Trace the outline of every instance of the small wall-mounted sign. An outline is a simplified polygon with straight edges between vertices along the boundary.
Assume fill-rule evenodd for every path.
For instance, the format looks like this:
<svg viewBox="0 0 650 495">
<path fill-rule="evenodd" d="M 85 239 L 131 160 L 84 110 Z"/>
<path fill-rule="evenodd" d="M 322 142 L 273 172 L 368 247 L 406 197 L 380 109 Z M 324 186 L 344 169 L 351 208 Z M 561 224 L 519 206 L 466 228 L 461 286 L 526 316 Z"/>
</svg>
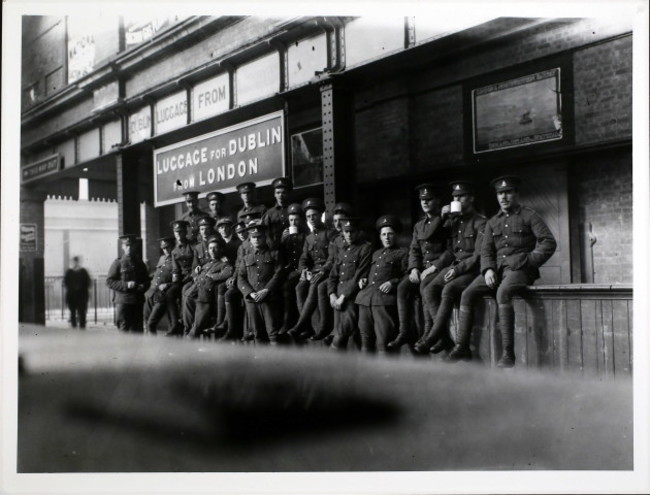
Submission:
<svg viewBox="0 0 650 495">
<path fill-rule="evenodd" d="M 20 223 L 20 252 L 37 252 L 37 224 L 32 224 Z"/>
<path fill-rule="evenodd" d="M 52 175 L 60 170 L 62 164 L 61 155 L 58 153 L 33 163 L 26 165 L 21 168 L 21 183 L 24 184 L 38 180 L 46 176 Z"/>
</svg>

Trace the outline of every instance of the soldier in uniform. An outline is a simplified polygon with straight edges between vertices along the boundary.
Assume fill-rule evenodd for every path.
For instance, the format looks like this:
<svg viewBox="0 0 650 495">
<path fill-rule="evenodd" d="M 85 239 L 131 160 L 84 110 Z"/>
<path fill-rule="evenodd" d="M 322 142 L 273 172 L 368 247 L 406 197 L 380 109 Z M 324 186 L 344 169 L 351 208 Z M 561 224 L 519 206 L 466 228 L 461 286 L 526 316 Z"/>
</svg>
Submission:
<svg viewBox="0 0 650 495">
<path fill-rule="evenodd" d="M 194 257 L 192 267 L 193 279 L 192 283 L 185 287 L 182 293 L 182 316 L 185 335 L 189 333 L 193 325 L 198 294 L 198 288 L 196 284 L 197 278 L 201 271 L 203 266 L 210 260 L 210 256 L 208 248 L 208 239 L 214 234 L 213 229 L 214 220 L 210 216 L 206 215 L 201 218 L 197 222 L 199 227 L 198 236 L 194 246 Z"/>
<path fill-rule="evenodd" d="M 195 251 L 193 246 L 187 237 L 188 223 L 182 220 L 172 222 L 172 228 L 176 244 L 172 251 L 173 283 L 172 287 L 166 291 L 167 305 L 171 322 L 171 327 L 166 336 L 183 335 L 183 327 L 180 322 L 179 299 L 181 299 L 185 288 L 190 286 L 192 281 L 192 268 L 194 263 Z"/>
<path fill-rule="evenodd" d="M 358 308 L 354 302 L 359 288 L 359 283 L 362 278 L 366 278 L 370 267 L 372 256 L 372 250 L 371 243 L 360 241 L 359 219 L 355 218 L 345 218 L 342 223 L 343 236 L 346 242 L 346 246 L 334 264 L 327 281 L 327 285 L 330 304 L 334 311 L 334 337 L 331 344 L 332 349 L 342 349 L 346 348 L 349 338 L 352 337 L 357 324 Z"/>
<path fill-rule="evenodd" d="M 279 249 L 280 244 L 283 231 L 289 226 L 287 208 L 289 195 L 293 188 L 293 184 L 290 178 L 284 177 L 274 179 L 272 183 L 276 204 L 266 211 L 262 217 L 262 222 L 267 228 L 267 243 L 271 249 Z"/>
<path fill-rule="evenodd" d="M 267 210 L 265 206 L 262 204 L 257 203 L 255 196 L 256 184 L 252 182 L 245 182 L 247 183 L 242 183 L 237 186 L 237 190 L 240 195 L 243 205 L 237 214 L 237 222 L 243 222 L 247 225 L 251 220 L 262 217 Z"/>
<path fill-rule="evenodd" d="M 223 334 L 220 339 L 224 341 L 232 341 L 241 339 L 243 322 L 242 306 L 243 302 L 242 295 L 237 285 L 237 278 L 240 266 L 246 253 L 250 248 L 250 243 L 248 237 L 248 232 L 243 222 L 238 222 L 235 227 L 235 233 L 240 241 L 235 260 L 233 276 L 228 279 L 225 284 L 226 288 L 224 296 L 225 306 L 225 317 L 223 323 L 214 327 L 215 335 Z"/>
<path fill-rule="evenodd" d="M 361 278 L 359 284 L 360 290 L 355 299 L 359 312 L 359 320 L 358 324 L 361 338 L 361 351 L 366 352 L 371 351 L 374 343 L 376 350 L 380 353 L 386 353 L 387 343 L 397 335 L 397 300 L 396 293 L 398 284 L 406 273 L 408 262 L 408 250 L 396 246 L 396 235 L 401 232 L 402 226 L 398 218 L 393 215 L 386 215 L 379 218 L 376 223 L 382 247 L 373 253 L 368 278 Z"/>
<path fill-rule="evenodd" d="M 197 295 L 195 301 L 196 305 L 193 324 L 188 335 L 193 338 L 198 338 L 209 325 L 210 318 L 213 313 L 215 294 L 219 285 L 225 285 L 225 281 L 233 275 L 234 270 L 232 265 L 224 254 L 224 243 L 222 238 L 218 235 L 214 235 L 208 238 L 208 248 L 209 258 L 202 266 L 200 271 L 195 278 L 195 282 L 197 289 Z"/>
<path fill-rule="evenodd" d="M 175 325 L 170 316 L 166 294 L 173 284 L 172 279 L 173 275 L 172 252 L 175 243 L 175 239 L 172 235 L 171 237 L 164 237 L 159 239 L 161 249 L 163 253 L 160 257 L 156 267 L 151 285 L 145 295 L 144 313 L 143 314 L 146 331 L 151 334 L 157 334 L 157 325 L 167 312 L 170 330 Z M 175 305 L 174 300 L 171 305 Z"/>
<path fill-rule="evenodd" d="M 210 192 L 206 197 L 208 204 L 209 209 L 208 214 L 214 221 L 216 225 L 221 218 L 225 216 L 223 212 L 223 204 L 225 200 L 225 195 L 220 192 Z"/>
<path fill-rule="evenodd" d="M 119 237 L 123 254 L 120 258 L 115 259 L 109 269 L 107 277 L 107 286 L 114 291 L 114 297 L 116 316 L 116 324 L 121 331 L 143 332 L 143 312 L 144 294 L 150 286 L 150 280 L 146 266 L 136 251 L 137 240 L 135 235 L 124 235 Z"/>
<path fill-rule="evenodd" d="M 290 328 L 294 325 L 297 320 L 296 286 L 300 279 L 301 272 L 299 268 L 299 263 L 308 229 L 305 224 L 302 206 L 297 203 L 292 203 L 287 209 L 289 226 L 282 232 L 280 248 L 280 252 L 286 264 L 285 269 L 286 273 L 282 287 L 284 312 L 280 334 L 284 334 Z"/>
<path fill-rule="evenodd" d="M 221 217 L 217 222 L 217 232 L 224 241 L 224 246 L 223 251 L 233 268 L 236 264 L 237 254 L 238 249 L 241 244 L 241 240 L 233 231 L 233 222 L 231 218 L 227 217 Z M 217 299 L 216 302 L 217 314 L 215 328 L 215 333 L 221 333 L 217 329 L 223 325 L 226 317 L 225 302 L 225 293 L 228 288 L 227 284 L 218 284 L 216 294 Z"/>
<path fill-rule="evenodd" d="M 500 368 L 509 368 L 515 365 L 514 344 L 514 310 L 512 304 L 512 296 L 539 278 L 539 268 L 554 254 L 556 247 L 556 240 L 544 221 L 534 210 L 519 203 L 519 190 L 520 178 L 510 175 L 496 178 L 491 183 L 495 189 L 500 211 L 487 221 L 481 249 L 480 273 L 461 295 L 458 329 L 458 341 L 450 354 L 450 358 L 463 359 L 471 359 L 469 344 L 472 328 L 472 307 L 478 296 L 486 294 L 495 294 L 498 307 L 498 327 L 501 334 L 502 355 L 497 364 Z"/>
<path fill-rule="evenodd" d="M 199 208 L 199 197 L 198 199 L 199 192 L 195 191 L 189 191 L 184 193 L 185 203 L 188 209 L 179 219 L 187 222 L 190 230 L 188 234 L 188 238 L 192 243 L 196 240 L 199 228 L 198 223 L 199 219 L 207 215 L 207 213 Z"/>
<path fill-rule="evenodd" d="M 424 332 L 423 328 L 414 333 L 410 325 L 415 301 L 422 292 L 434 279 L 433 273 L 434 269 L 433 262 L 444 252 L 447 242 L 447 233 L 443 226 L 443 222 L 440 213 L 440 198 L 434 185 L 429 182 L 416 187 L 424 215 L 414 226 L 412 239 L 409 252 L 408 276 L 399 283 L 397 292 L 398 302 L 399 333 L 396 339 L 388 344 L 388 348 L 398 348 L 405 343 L 415 343 Z M 423 307 L 424 319 L 424 328 L 430 328 L 432 323 L 432 315 Z M 417 323 L 419 327 L 419 319 L 415 318 Z"/>
<path fill-rule="evenodd" d="M 307 220 L 312 230 L 306 237 L 302 253 L 299 261 L 300 279 L 296 286 L 296 297 L 300 314 L 297 324 L 287 332 L 293 339 L 302 340 L 315 334 L 319 338 L 323 338 L 329 333 L 327 321 L 331 310 L 327 293 L 327 280 L 330 270 L 328 263 L 330 251 L 330 243 L 335 236 L 335 231 L 327 229 L 321 218 L 324 208 L 323 202 L 318 198 L 307 198 L 302 205 Z M 311 326 L 311 317 L 318 306 L 320 316 L 320 321 L 315 333 Z"/>
<path fill-rule="evenodd" d="M 268 341 L 272 344 L 277 344 L 280 325 L 279 302 L 280 297 L 283 271 L 283 263 L 278 250 L 271 250 L 266 243 L 266 227 L 260 222 L 255 222 L 248 226 L 251 249 L 244 257 L 238 271 L 238 286 L 244 297 L 248 317 L 256 342 L 260 343 Z"/>
<path fill-rule="evenodd" d="M 433 262 L 435 279 L 423 290 L 423 304 L 434 318 L 432 327 L 425 329 L 426 333 L 415 345 L 415 351 L 425 354 L 430 350 L 435 353 L 450 349 L 453 345 L 448 332 L 448 322 L 452 312 L 454 301 L 479 273 L 481 242 L 486 222 L 486 218 L 474 210 L 474 184 L 468 181 L 456 181 L 451 183 L 453 200 L 459 202 L 461 210 L 458 214 L 451 214 L 449 204 L 443 207 L 442 214 L 451 233 L 448 249 L 437 259 Z"/>
</svg>

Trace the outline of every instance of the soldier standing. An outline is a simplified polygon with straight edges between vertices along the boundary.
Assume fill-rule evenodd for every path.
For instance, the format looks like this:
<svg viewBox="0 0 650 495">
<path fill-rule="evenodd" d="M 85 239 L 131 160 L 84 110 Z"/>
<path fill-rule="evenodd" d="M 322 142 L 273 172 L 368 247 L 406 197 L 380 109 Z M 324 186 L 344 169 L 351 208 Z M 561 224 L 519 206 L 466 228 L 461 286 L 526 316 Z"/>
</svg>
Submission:
<svg viewBox="0 0 650 495">
<path fill-rule="evenodd" d="M 497 364 L 501 368 L 513 367 L 515 363 L 514 346 L 514 311 L 511 298 L 539 277 L 539 269 L 553 254 L 556 248 L 556 240 L 544 221 L 533 209 L 523 206 L 519 202 L 519 190 L 520 178 L 509 175 L 496 178 L 491 183 L 495 189 L 500 211 L 487 221 L 481 251 L 481 272 L 463 292 L 461 296 L 458 329 L 458 340 L 449 357 L 453 359 L 472 359 L 469 344 L 472 328 L 472 309 L 477 297 L 486 294 L 495 294 L 498 307 L 498 327 L 501 335 L 502 355 Z"/>
<path fill-rule="evenodd" d="M 279 252 L 268 247 L 265 233 L 266 227 L 262 224 L 256 222 L 248 227 L 251 250 L 245 255 L 238 272 L 238 285 L 244 297 L 248 317 L 256 342 L 260 343 L 268 341 L 272 344 L 278 344 L 278 334 L 280 325 L 279 302 L 283 270 L 283 264 Z"/>
<path fill-rule="evenodd" d="M 267 210 L 265 206 L 262 204 L 257 203 L 255 196 L 256 188 L 256 184 L 252 182 L 245 182 L 247 183 L 242 183 L 237 186 L 237 190 L 240 195 L 243 205 L 237 214 L 237 222 L 244 222 L 246 226 L 251 220 L 262 217 Z"/>
<path fill-rule="evenodd" d="M 301 272 L 299 268 L 299 263 L 308 229 L 305 224 L 302 207 L 297 203 L 292 203 L 287 209 L 289 226 L 282 232 L 280 248 L 280 252 L 286 264 L 285 269 L 286 275 L 282 286 L 283 300 L 283 323 L 279 334 L 283 334 L 295 324 L 297 317 L 296 286 L 300 279 Z"/>
<path fill-rule="evenodd" d="M 189 191 L 184 193 L 185 203 L 188 209 L 179 219 L 187 222 L 190 230 L 188 233 L 188 238 L 192 243 L 196 240 L 199 228 L 198 223 L 199 219 L 207 215 L 207 213 L 199 208 L 199 192 L 195 191 Z"/>
<path fill-rule="evenodd" d="M 146 265 L 139 257 L 136 251 L 136 244 L 137 240 L 135 235 L 124 235 L 119 237 L 121 242 L 122 256 L 113 261 L 109 269 L 107 277 L 107 286 L 114 291 L 114 296 L 117 328 L 123 331 L 143 332 L 143 312 L 144 294 L 149 287 L 150 283 Z"/>
<path fill-rule="evenodd" d="M 398 348 L 405 343 L 415 342 L 421 335 L 415 338 L 415 332 L 411 331 L 410 324 L 415 300 L 418 296 L 434 278 L 433 273 L 435 269 L 433 262 L 445 251 L 447 238 L 440 212 L 440 199 L 433 184 L 425 183 L 416 187 L 424 216 L 415 224 L 409 252 L 408 276 L 400 282 L 397 292 L 398 301 L 399 333 L 396 339 L 388 344 L 388 348 Z M 432 317 L 427 308 L 423 308 L 424 318 L 424 328 L 429 329 L 432 323 Z M 425 329 L 420 329 L 422 335 Z"/>
<path fill-rule="evenodd" d="M 225 195 L 220 192 L 210 192 L 206 197 L 208 204 L 209 209 L 208 214 L 213 220 L 215 224 L 222 218 L 225 216 L 223 212 L 223 204 L 225 200 Z"/>
<path fill-rule="evenodd" d="M 238 249 L 241 244 L 241 240 L 233 231 L 233 222 L 231 218 L 227 217 L 221 217 L 217 223 L 217 231 L 223 240 L 224 244 L 223 252 L 233 267 L 236 265 L 237 253 Z M 226 317 L 225 302 L 225 294 L 228 288 L 227 284 L 218 284 L 216 294 L 216 301 L 217 313 L 215 327 L 215 333 L 218 333 L 217 328 L 223 326 Z"/>
<path fill-rule="evenodd" d="M 183 291 L 192 283 L 192 269 L 194 262 L 195 251 L 193 246 L 187 237 L 188 223 L 182 220 L 172 222 L 172 228 L 176 243 L 176 245 L 172 251 L 173 283 L 172 287 L 166 291 L 167 305 L 171 322 L 171 327 L 165 336 L 183 335 L 183 326 L 180 321 L 179 301 L 182 297 Z"/>
<path fill-rule="evenodd" d="M 77 323 L 77 316 L 78 314 L 79 325 L 81 329 L 85 329 L 89 292 L 91 281 L 89 274 L 80 264 L 80 258 L 76 256 L 72 258 L 73 266 L 67 270 L 64 276 L 63 282 L 66 289 L 66 301 L 70 311 L 70 322 L 72 327 L 76 329 Z"/>
<path fill-rule="evenodd" d="M 355 301 L 359 309 L 359 327 L 361 339 L 361 350 L 365 352 L 371 351 L 374 343 L 376 350 L 380 353 L 386 353 L 387 343 L 395 337 L 397 332 L 397 303 L 396 292 L 398 283 L 405 275 L 408 263 L 408 250 L 396 246 L 396 236 L 401 230 L 402 226 L 398 218 L 393 215 L 386 215 L 379 218 L 376 223 L 382 247 L 373 253 L 368 277 L 361 279 L 359 284 L 360 290 L 356 297 Z"/>
<path fill-rule="evenodd" d="M 290 178 L 284 177 L 274 179 L 272 183 L 276 204 L 264 213 L 262 217 L 262 222 L 267 228 L 267 243 L 271 249 L 279 249 L 280 244 L 283 231 L 289 226 L 287 208 L 289 195 L 293 188 L 293 184 Z"/>
<path fill-rule="evenodd" d="M 225 306 L 225 318 L 221 325 L 215 326 L 215 335 L 226 332 L 220 339 L 224 341 L 231 340 L 238 340 L 242 338 L 242 329 L 243 323 L 242 306 L 243 302 L 242 295 L 237 285 L 237 278 L 239 270 L 244 257 L 247 253 L 251 246 L 248 237 L 248 232 L 243 222 L 238 222 L 235 227 L 235 232 L 240 242 L 237 252 L 233 276 L 228 279 L 225 284 L 226 288 L 224 296 Z"/>
<path fill-rule="evenodd" d="M 157 326 L 163 316 L 167 313 L 169 322 L 169 329 L 173 328 L 174 322 L 171 316 L 174 312 L 170 310 L 169 305 L 175 305 L 175 301 L 168 302 L 167 293 L 173 285 L 173 273 L 172 252 L 175 242 L 175 237 L 164 237 L 159 239 L 161 249 L 163 253 L 160 257 L 156 267 L 151 285 L 145 294 L 144 317 L 145 328 L 149 334 L 157 334 Z"/>
<path fill-rule="evenodd" d="M 435 353 L 450 349 L 453 345 L 448 332 L 448 322 L 452 312 L 454 301 L 479 273 L 481 242 L 486 222 L 486 218 L 474 210 L 474 184 L 467 181 L 455 181 L 450 184 L 452 188 L 452 198 L 460 208 L 460 211 L 451 213 L 449 204 L 443 207 L 442 214 L 451 232 L 450 243 L 447 250 L 431 265 L 436 267 L 434 280 L 426 288 L 423 293 L 423 304 L 434 318 L 432 327 L 425 329 L 426 333 L 415 345 L 415 350 L 420 353 L 426 353 L 430 350 Z"/>
<path fill-rule="evenodd" d="M 327 319 L 331 310 L 327 293 L 327 280 L 330 270 L 328 259 L 330 252 L 330 243 L 335 236 L 335 231 L 327 229 L 321 218 L 324 209 L 322 200 L 318 198 L 309 198 L 304 201 L 302 206 L 311 231 L 306 237 L 302 253 L 299 261 L 300 279 L 296 286 L 296 298 L 300 315 L 297 324 L 288 331 L 288 335 L 300 341 L 315 334 L 319 338 L 324 338 L 328 332 Z M 315 333 L 311 326 L 311 317 L 318 306 L 321 319 Z"/>
<path fill-rule="evenodd" d="M 357 325 L 358 309 L 354 301 L 359 288 L 359 283 L 361 279 L 366 277 L 370 266 L 372 255 L 372 248 L 370 243 L 360 241 L 359 221 L 355 218 L 345 218 L 342 223 L 343 235 L 346 242 L 346 246 L 341 253 L 340 257 L 335 262 L 327 282 L 330 305 L 334 310 L 334 337 L 331 344 L 332 349 L 344 349 L 347 345 L 348 339 L 352 336 Z"/>
<path fill-rule="evenodd" d="M 195 311 L 193 324 L 189 333 L 189 336 L 197 339 L 208 326 L 214 305 L 215 295 L 218 285 L 224 285 L 226 280 L 232 276 L 234 271 L 232 266 L 223 252 L 224 244 L 223 239 L 217 235 L 213 235 L 207 239 L 209 258 L 201 267 L 201 271 L 196 275 L 195 283 L 197 288 L 197 294 L 195 302 L 196 307 Z"/>
</svg>

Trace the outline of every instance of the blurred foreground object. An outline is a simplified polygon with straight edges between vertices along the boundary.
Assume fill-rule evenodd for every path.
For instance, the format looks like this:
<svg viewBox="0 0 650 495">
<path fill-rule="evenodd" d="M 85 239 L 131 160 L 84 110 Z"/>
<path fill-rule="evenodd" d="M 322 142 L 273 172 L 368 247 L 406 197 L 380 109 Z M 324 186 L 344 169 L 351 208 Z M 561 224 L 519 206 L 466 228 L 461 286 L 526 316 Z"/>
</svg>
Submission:
<svg viewBox="0 0 650 495">
<path fill-rule="evenodd" d="M 153 472 L 488 470 L 625 470 L 633 469 L 632 380 L 600 382 L 549 374 L 534 374 L 520 370 L 500 371 L 465 363 L 451 365 L 427 360 L 381 359 L 307 349 L 234 346 L 206 341 L 182 341 L 110 332 L 75 332 L 24 326 L 19 343 L 22 369 L 19 380 L 18 472 Z"/>
</svg>

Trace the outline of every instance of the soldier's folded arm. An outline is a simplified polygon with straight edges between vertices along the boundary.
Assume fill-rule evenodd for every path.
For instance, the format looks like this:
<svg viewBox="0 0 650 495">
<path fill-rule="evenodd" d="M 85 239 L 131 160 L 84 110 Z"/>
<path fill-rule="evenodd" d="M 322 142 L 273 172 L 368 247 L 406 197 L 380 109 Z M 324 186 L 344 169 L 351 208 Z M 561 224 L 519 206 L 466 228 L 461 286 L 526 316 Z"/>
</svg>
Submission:
<svg viewBox="0 0 650 495">
<path fill-rule="evenodd" d="M 120 276 L 119 265 L 120 267 L 119 259 L 114 260 L 109 269 L 106 281 L 108 287 L 115 291 L 127 291 L 127 283 L 121 280 Z"/>
<path fill-rule="evenodd" d="M 209 273 L 208 276 L 215 282 L 220 282 L 225 281 L 233 275 L 234 271 L 233 267 L 229 263 L 220 270 L 221 271 Z"/>
<path fill-rule="evenodd" d="M 359 291 L 358 284 L 360 278 L 367 277 L 372 261 L 372 246 L 369 244 L 365 244 L 360 251 L 360 259 L 357 268 L 353 277 L 353 283 L 347 284 L 342 293 L 345 299 L 352 299 L 355 294 Z"/>
<path fill-rule="evenodd" d="M 544 264 L 555 252 L 557 245 L 555 238 L 543 219 L 536 213 L 534 213 L 531 218 L 531 226 L 533 234 L 536 239 L 536 245 L 534 250 L 527 255 L 529 265 L 538 268 Z"/>
<path fill-rule="evenodd" d="M 491 226 L 489 222 L 486 225 L 480 252 L 481 253 L 480 270 L 483 275 L 490 269 L 496 272 L 497 270 L 496 255 L 496 249 L 494 243 Z"/>
</svg>

